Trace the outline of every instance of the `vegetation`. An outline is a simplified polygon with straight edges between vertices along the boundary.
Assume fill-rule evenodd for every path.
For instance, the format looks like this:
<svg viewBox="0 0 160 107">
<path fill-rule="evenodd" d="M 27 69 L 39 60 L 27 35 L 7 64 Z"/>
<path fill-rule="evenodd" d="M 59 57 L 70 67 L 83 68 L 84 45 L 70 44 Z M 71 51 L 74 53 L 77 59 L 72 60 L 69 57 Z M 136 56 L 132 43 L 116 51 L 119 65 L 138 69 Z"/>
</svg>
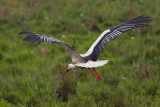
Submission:
<svg viewBox="0 0 160 107">
<path fill-rule="evenodd" d="M 160 15 L 159 0 L 149 1 L 151 0 L 85 0 L 39 0 L 28 0 L 24 1 L 16 0 L 1 0 L 0 3 L 0 78 L 0 107 L 20 107 L 24 106 L 33 107 L 44 106 L 48 107 L 59 106 L 75 107 L 79 106 L 96 107 L 108 106 L 113 107 L 145 107 L 149 106 L 156 107 L 160 106 L 160 44 L 160 19 Z M 97 68 L 98 73 L 102 76 L 103 80 L 101 81 L 97 81 L 90 71 L 86 69 L 81 70 L 77 69 L 69 72 L 63 77 L 63 73 L 67 66 L 71 61 L 69 55 L 59 46 L 57 44 L 43 43 L 38 46 L 35 44 L 30 44 L 23 41 L 24 35 L 18 35 L 22 28 L 28 29 L 38 33 L 57 38 L 65 42 L 74 48 L 78 53 L 85 53 L 91 45 L 104 30 L 141 15 L 151 16 L 153 20 L 151 24 L 153 26 L 146 28 L 136 28 L 136 29 L 123 34 L 110 42 L 98 59 L 110 59 L 109 63 L 103 67 Z"/>
</svg>

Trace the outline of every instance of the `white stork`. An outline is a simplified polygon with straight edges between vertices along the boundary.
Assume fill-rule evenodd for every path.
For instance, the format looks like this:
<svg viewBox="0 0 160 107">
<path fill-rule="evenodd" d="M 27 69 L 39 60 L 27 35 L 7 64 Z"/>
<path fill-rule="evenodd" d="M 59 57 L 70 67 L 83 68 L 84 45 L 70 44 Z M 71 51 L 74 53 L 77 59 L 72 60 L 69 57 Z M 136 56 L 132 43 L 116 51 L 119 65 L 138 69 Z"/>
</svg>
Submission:
<svg viewBox="0 0 160 107">
<path fill-rule="evenodd" d="M 126 32 L 136 27 L 144 27 L 151 26 L 147 23 L 151 22 L 151 17 L 141 16 L 140 16 L 125 22 L 103 32 L 98 38 L 92 45 L 89 49 L 85 54 L 78 54 L 75 50 L 65 43 L 57 39 L 52 37 L 48 37 L 40 34 L 35 33 L 31 31 L 24 29 L 19 33 L 22 34 L 28 34 L 28 36 L 23 39 L 32 43 L 36 43 L 37 41 L 37 45 L 41 43 L 41 42 L 45 42 L 56 43 L 58 44 L 66 50 L 69 54 L 72 60 L 73 64 L 69 64 L 67 68 L 64 73 L 65 74 L 70 70 L 77 68 L 88 68 L 98 80 L 102 80 L 101 76 L 96 72 L 95 67 L 99 67 L 105 65 L 103 64 L 107 64 L 109 60 L 97 60 L 98 57 L 107 44 L 114 38 L 120 35 L 121 33 Z M 95 70 L 95 74 L 94 72 Z"/>
</svg>

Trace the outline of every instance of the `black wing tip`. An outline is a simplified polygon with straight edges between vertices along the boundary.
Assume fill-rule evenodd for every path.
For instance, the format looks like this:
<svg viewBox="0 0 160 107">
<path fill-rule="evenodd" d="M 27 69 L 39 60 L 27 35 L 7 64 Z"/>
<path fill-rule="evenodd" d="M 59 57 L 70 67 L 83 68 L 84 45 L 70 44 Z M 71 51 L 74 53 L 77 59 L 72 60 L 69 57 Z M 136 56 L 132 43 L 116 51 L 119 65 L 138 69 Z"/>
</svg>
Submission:
<svg viewBox="0 0 160 107">
<path fill-rule="evenodd" d="M 30 42 L 32 44 L 36 43 L 38 45 L 42 42 L 44 42 L 40 39 L 38 39 L 33 35 L 31 35 L 26 37 L 22 40 L 28 42 Z"/>
<path fill-rule="evenodd" d="M 32 31 L 26 29 L 22 29 L 20 33 L 19 34 L 19 35 L 24 34 L 32 34 L 34 32 L 30 32 Z"/>
<path fill-rule="evenodd" d="M 145 23 L 150 23 L 152 21 L 152 17 L 144 15 L 140 16 L 134 18 L 129 21 L 129 22 L 138 23 L 142 23 L 140 24 Z"/>
<path fill-rule="evenodd" d="M 43 35 L 41 35 L 26 29 L 22 29 L 22 31 L 18 34 L 26 34 L 27 36 L 22 40 L 25 41 L 30 42 L 32 44 L 36 43 L 38 45 L 43 42 L 44 42 L 43 37 Z M 40 38 L 41 36 L 42 38 L 43 39 Z M 44 37 L 45 39 L 45 36 Z"/>
<path fill-rule="evenodd" d="M 18 34 L 29 34 L 22 40 L 25 41 L 30 42 L 32 44 L 36 43 L 36 41 L 38 46 L 42 41 L 39 39 L 37 39 L 37 34 L 27 29 L 22 29 L 22 31 Z"/>
<path fill-rule="evenodd" d="M 139 16 L 132 19 L 127 22 L 126 24 L 130 24 L 134 27 L 145 27 L 152 26 L 149 24 L 152 20 L 153 19 L 149 16 L 141 15 L 143 16 Z"/>
<path fill-rule="evenodd" d="M 138 19 L 145 18 L 152 19 L 152 17 L 146 15 L 142 15 L 134 18 L 132 19 Z"/>
</svg>

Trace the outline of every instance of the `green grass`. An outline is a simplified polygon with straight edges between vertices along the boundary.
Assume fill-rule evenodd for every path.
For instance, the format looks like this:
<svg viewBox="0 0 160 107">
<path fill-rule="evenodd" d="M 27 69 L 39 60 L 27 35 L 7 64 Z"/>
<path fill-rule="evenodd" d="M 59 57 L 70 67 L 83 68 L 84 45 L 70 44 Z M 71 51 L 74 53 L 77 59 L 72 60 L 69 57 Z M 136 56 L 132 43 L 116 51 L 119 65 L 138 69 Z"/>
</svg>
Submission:
<svg viewBox="0 0 160 107">
<path fill-rule="evenodd" d="M 152 1 L 144 0 L 98 0 L 93 2 L 93 0 L 82 0 L 78 1 L 74 0 L 40 0 L 42 1 L 34 0 L 22 1 L 14 0 L 10 1 L 2 0 L 0 2 L 0 74 L 0 107 L 11 107 L 9 106 L 18 107 L 47 106 L 72 107 L 76 106 L 99 107 L 103 106 L 112 107 L 156 107 L 160 106 L 160 73 L 159 75 L 160 67 L 160 31 L 159 27 L 160 23 L 160 17 L 159 0 Z M 151 22 L 152 27 L 144 28 L 137 28 L 129 32 L 123 34 L 110 42 L 99 57 L 99 59 L 110 60 L 108 64 L 97 69 L 98 73 L 102 76 L 103 80 L 98 82 L 89 70 L 86 69 L 82 70 L 77 69 L 70 71 L 67 75 L 63 76 L 63 73 L 67 66 L 71 61 L 69 55 L 59 46 L 57 44 L 43 43 L 38 46 L 34 44 L 27 43 L 23 41 L 24 35 L 18 35 L 22 28 L 28 29 L 38 33 L 57 38 L 65 42 L 75 49 L 79 53 L 85 53 L 91 45 L 103 31 L 109 28 L 135 17 L 143 15 L 151 16 L 153 19 L 152 24 Z M 62 38 L 64 34 L 66 38 Z"/>
</svg>

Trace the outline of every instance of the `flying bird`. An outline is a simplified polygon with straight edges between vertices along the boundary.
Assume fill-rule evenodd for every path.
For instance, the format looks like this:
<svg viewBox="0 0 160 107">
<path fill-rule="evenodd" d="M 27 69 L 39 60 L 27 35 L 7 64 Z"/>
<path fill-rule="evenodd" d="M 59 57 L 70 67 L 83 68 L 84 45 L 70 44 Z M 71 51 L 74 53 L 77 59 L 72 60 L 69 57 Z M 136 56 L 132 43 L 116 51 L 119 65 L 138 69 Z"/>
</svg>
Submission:
<svg viewBox="0 0 160 107">
<path fill-rule="evenodd" d="M 44 35 L 38 34 L 36 33 L 26 29 L 22 29 L 22 31 L 18 34 L 27 34 L 27 36 L 23 39 L 26 41 L 33 43 L 37 43 L 37 45 L 41 43 L 42 42 L 56 43 L 62 47 L 68 52 L 73 63 L 74 64 L 69 64 L 67 68 L 64 73 L 65 74 L 69 71 L 76 68 L 86 68 L 90 70 L 96 78 L 98 80 L 102 80 L 101 76 L 96 72 L 95 68 L 98 67 L 102 66 L 108 63 L 109 60 L 97 60 L 97 59 L 100 54 L 104 49 L 107 44 L 114 38 L 118 36 L 124 32 L 126 32 L 134 28 L 139 27 L 144 27 L 151 26 L 147 23 L 151 22 L 151 17 L 143 16 L 139 16 L 128 21 L 113 27 L 109 29 L 104 31 L 92 45 L 89 49 L 85 54 L 81 54 L 77 53 L 74 49 L 62 41 L 57 39 L 53 37 L 48 37 Z"/>
</svg>

